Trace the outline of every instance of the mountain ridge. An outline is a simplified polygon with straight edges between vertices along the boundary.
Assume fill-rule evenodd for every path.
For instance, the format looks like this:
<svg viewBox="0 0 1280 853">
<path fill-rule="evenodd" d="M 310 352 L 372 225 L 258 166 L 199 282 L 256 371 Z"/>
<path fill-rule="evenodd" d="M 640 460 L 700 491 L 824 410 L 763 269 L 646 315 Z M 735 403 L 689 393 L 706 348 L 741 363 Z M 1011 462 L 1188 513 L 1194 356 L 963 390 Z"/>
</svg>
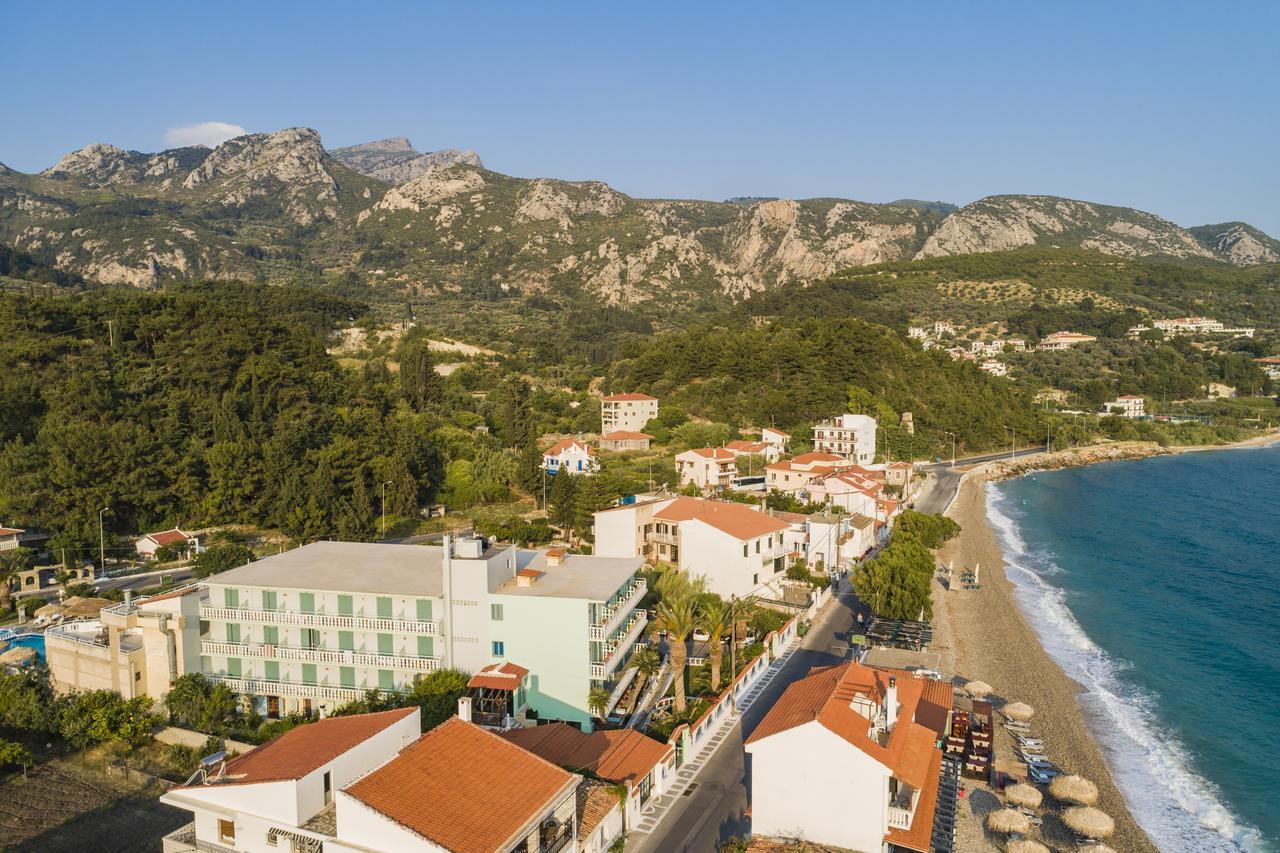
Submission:
<svg viewBox="0 0 1280 853">
<path fill-rule="evenodd" d="M 169 279 L 205 276 L 286 281 L 345 271 L 386 286 L 415 292 L 470 293 L 492 299 L 503 294 L 558 292 L 618 305 L 667 300 L 674 305 L 726 300 L 871 264 L 1034 246 L 1081 248 L 1122 257 L 1156 257 L 1247 265 L 1280 260 L 1280 242 L 1241 222 L 1186 230 L 1145 211 L 1048 196 L 996 194 L 961 207 L 907 198 L 884 204 L 836 198 L 791 199 L 741 198 L 725 202 L 634 198 L 602 182 L 513 177 L 486 169 L 473 151 L 417 152 L 405 136 L 328 151 L 312 128 L 288 128 L 237 137 L 213 148 L 187 147 L 149 154 L 97 143 L 70 153 L 38 175 L 0 170 L 0 240 L 91 281 L 149 287 Z M 380 180 L 379 174 L 412 174 L 404 180 Z"/>
</svg>

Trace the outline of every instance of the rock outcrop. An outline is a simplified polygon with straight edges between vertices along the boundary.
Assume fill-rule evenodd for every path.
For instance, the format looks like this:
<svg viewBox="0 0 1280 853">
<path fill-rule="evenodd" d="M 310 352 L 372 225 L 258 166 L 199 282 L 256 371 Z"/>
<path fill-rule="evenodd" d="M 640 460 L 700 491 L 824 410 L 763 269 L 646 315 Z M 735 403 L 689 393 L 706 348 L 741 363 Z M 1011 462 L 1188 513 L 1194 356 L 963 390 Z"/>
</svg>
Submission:
<svg viewBox="0 0 1280 853">
<path fill-rule="evenodd" d="M 1280 262 L 1280 242 L 1248 224 L 1239 221 L 1214 225 L 1199 226 L 1189 230 L 1201 243 L 1218 257 L 1237 266 L 1250 266 L 1259 264 Z"/>
<path fill-rule="evenodd" d="M 483 168 L 483 164 L 478 154 L 473 150 L 444 149 L 432 152 L 422 153 L 415 150 L 406 137 L 396 137 L 337 149 L 330 152 L 334 158 L 356 172 L 388 183 L 397 184 L 408 182 L 432 169 L 449 167 L 460 164 Z"/>
</svg>

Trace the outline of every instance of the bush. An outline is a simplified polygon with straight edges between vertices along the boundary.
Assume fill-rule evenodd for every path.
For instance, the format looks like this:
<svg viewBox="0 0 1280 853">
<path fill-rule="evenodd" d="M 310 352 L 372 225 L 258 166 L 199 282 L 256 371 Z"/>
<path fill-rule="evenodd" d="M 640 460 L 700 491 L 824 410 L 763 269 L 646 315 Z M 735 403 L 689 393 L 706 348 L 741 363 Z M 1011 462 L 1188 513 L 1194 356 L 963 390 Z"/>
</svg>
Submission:
<svg viewBox="0 0 1280 853">
<path fill-rule="evenodd" d="M 194 572 L 197 577 L 202 578 L 244 565 L 253 561 L 256 557 L 252 550 L 243 544 L 223 544 L 211 546 L 197 556 L 193 562 Z"/>
<path fill-rule="evenodd" d="M 28 749 L 20 743 L 6 740 L 0 740 L 0 767 L 26 767 L 34 764 L 34 758 Z"/>
<path fill-rule="evenodd" d="M 176 774 L 182 776 L 188 776 L 195 771 L 201 757 L 193 748 L 182 744 L 173 744 L 167 750 L 164 757 L 164 764 Z"/>
<path fill-rule="evenodd" d="M 906 508 L 899 516 L 894 525 L 893 534 L 895 538 L 908 537 L 916 540 L 929 549 L 936 549 L 959 533 L 961 529 L 958 523 L 946 516 L 926 514 Z"/>
</svg>

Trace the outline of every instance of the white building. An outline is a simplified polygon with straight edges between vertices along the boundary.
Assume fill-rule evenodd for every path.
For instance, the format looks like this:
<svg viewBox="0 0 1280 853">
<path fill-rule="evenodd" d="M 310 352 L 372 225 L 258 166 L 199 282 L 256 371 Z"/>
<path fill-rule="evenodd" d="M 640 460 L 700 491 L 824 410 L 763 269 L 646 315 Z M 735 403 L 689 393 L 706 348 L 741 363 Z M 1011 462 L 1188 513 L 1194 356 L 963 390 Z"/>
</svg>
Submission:
<svg viewBox="0 0 1280 853">
<path fill-rule="evenodd" d="M 601 433 L 607 433 L 620 430 L 639 432 L 643 430 L 647 423 L 658 415 L 658 398 L 638 393 L 625 393 L 606 396 L 601 399 Z"/>
<path fill-rule="evenodd" d="M 1139 418 L 1145 416 L 1145 401 L 1142 396 L 1130 395 L 1123 395 L 1104 405 L 1104 411 L 1113 414 L 1118 414 L 1128 418 Z"/>
<path fill-rule="evenodd" d="M 446 666 L 474 673 L 493 663 L 513 662 L 533 673 L 519 703 L 510 703 L 508 713 L 519 721 L 526 706 L 544 719 L 563 719 L 590 728 L 589 690 L 598 685 L 614 691 L 627 671 L 624 665 L 647 620 L 637 606 L 645 591 L 640 560 L 523 550 L 478 539 L 446 540 L 444 547 L 320 541 L 213 576 L 207 581 L 208 601 L 199 611 L 207 630 L 200 640 L 201 671 L 250 699 L 256 712 L 266 717 L 329 710 L 372 691 L 408 690 L 419 675 Z"/>
<path fill-rule="evenodd" d="M 722 489 L 731 487 L 732 479 L 737 476 L 736 454 L 724 448 L 695 448 L 683 452 L 675 456 L 675 467 L 682 486 L 692 484 L 702 489 Z"/>
<path fill-rule="evenodd" d="M 1037 349 L 1043 351 L 1060 351 L 1069 349 L 1076 345 L 1096 341 L 1096 337 L 1079 333 L 1060 331 L 1045 336 L 1038 345 Z"/>
<path fill-rule="evenodd" d="M 1204 317 L 1185 317 L 1154 321 L 1153 326 L 1169 335 L 1224 333 L 1224 324 L 1220 321 Z"/>
<path fill-rule="evenodd" d="M 572 475 L 590 475 L 599 470 L 599 462 L 595 449 L 586 441 L 570 438 L 561 440 L 545 452 L 543 458 L 543 467 L 549 474 L 554 475 L 561 469 Z"/>
<path fill-rule="evenodd" d="M 828 452 L 838 454 L 860 465 L 872 464 L 875 458 L 877 421 L 870 416 L 858 414 L 843 414 L 835 419 L 817 424 L 813 429 L 813 449 L 817 452 Z"/>
<path fill-rule="evenodd" d="M 855 467 L 855 464 L 844 457 L 835 453 L 815 451 L 798 455 L 792 459 L 779 461 L 766 466 L 766 487 L 769 492 L 783 492 L 795 494 L 804 491 L 811 481 L 823 476 Z"/>
<path fill-rule="evenodd" d="M 909 850 L 929 853 L 943 755 L 936 744 L 948 727 L 951 701 L 951 684 L 851 663 L 818 669 L 789 686 L 745 743 L 751 757 L 752 831 L 756 837 L 779 837 L 858 851 Z M 803 782 L 803 796 L 797 796 L 797 785 Z"/>
<path fill-rule="evenodd" d="M 1008 376 L 1009 370 L 1008 365 L 1003 362 L 996 359 L 986 359 L 979 364 L 979 369 L 993 376 L 1000 377 Z"/>
<path fill-rule="evenodd" d="M 918 326 L 908 326 L 908 338 L 912 340 L 920 340 L 922 341 L 928 338 L 930 334 L 929 330 L 924 327 Z"/>
<path fill-rule="evenodd" d="M 736 457 L 747 456 L 760 456 L 767 462 L 776 461 L 782 454 L 781 448 L 774 444 L 761 440 L 757 441 L 751 440 L 734 440 L 725 445 L 724 449 L 731 453 Z"/>
<path fill-rule="evenodd" d="M 955 325 L 948 321 L 938 320 L 933 325 L 933 331 L 936 336 L 940 336 L 946 334 L 954 335 L 956 330 Z"/>
<path fill-rule="evenodd" d="M 786 570 L 786 551 L 782 535 L 789 524 L 744 504 L 728 501 L 715 501 L 683 497 L 663 498 L 619 506 L 595 513 L 596 552 L 603 556 L 626 557 L 640 556 L 652 562 L 668 562 L 692 576 L 705 576 L 709 590 L 726 599 L 731 595 L 745 596 Z"/>
<path fill-rule="evenodd" d="M 877 500 L 883 496 L 884 472 L 873 472 L 857 466 L 848 469 L 813 478 L 801 493 L 803 498 L 813 503 L 828 504 L 847 513 L 859 513 L 877 518 Z"/>
<path fill-rule="evenodd" d="M 166 531 L 146 534 L 135 541 L 135 551 L 145 559 L 155 559 L 157 551 L 163 546 L 174 546 L 185 552 L 192 554 L 199 553 L 199 538 L 176 528 Z"/>
<path fill-rule="evenodd" d="M 281 850 L 335 853 L 379 851 L 446 853 L 450 851 L 577 850 L 576 790 L 582 779 L 457 716 L 423 734 L 417 707 L 379 713 L 326 719 L 294 728 L 273 741 L 231 761 L 213 762 L 204 776 L 167 792 L 160 801 L 193 813 L 193 822 L 163 839 L 165 853 L 231 850 L 276 853 Z"/>
<path fill-rule="evenodd" d="M 761 432 L 761 441 L 775 448 L 779 455 L 784 454 L 788 452 L 791 438 L 790 434 L 773 427 L 764 427 Z"/>
</svg>

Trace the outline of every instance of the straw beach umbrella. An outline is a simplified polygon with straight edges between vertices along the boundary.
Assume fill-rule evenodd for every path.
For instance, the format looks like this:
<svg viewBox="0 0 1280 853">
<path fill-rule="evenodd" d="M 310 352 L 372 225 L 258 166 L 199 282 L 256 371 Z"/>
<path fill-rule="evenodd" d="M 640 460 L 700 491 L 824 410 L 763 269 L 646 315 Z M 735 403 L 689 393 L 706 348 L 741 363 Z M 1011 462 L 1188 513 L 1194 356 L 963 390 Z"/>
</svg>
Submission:
<svg viewBox="0 0 1280 853">
<path fill-rule="evenodd" d="M 1006 801 L 1014 805 L 1037 808 L 1042 804 L 1043 796 L 1039 790 L 1029 785 L 1020 783 L 1012 786 L 1006 791 Z"/>
<path fill-rule="evenodd" d="M 1023 702 L 1013 702 L 1003 707 L 1002 712 L 1007 718 L 1014 720 L 1025 721 L 1029 720 L 1033 717 L 1035 712 L 1033 707 Z"/>
<path fill-rule="evenodd" d="M 1030 828 L 1030 822 L 1027 816 L 1020 812 L 1009 808 L 1005 808 L 991 812 L 987 818 L 987 827 L 996 833 L 1010 834 L 1014 833 L 1021 834 L 1028 832 Z"/>
<path fill-rule="evenodd" d="M 1117 853 L 1112 847 L 1100 843 L 1098 844 L 1092 844 L 1078 849 L 1077 853 Z"/>
<path fill-rule="evenodd" d="M 1115 829 L 1115 822 L 1111 817 L 1096 808 L 1086 806 L 1069 808 L 1063 815 L 1063 821 L 1068 827 L 1082 835 L 1092 838 L 1101 838 L 1111 835 Z"/>
<path fill-rule="evenodd" d="M 1006 848 L 1006 853 L 1050 853 L 1049 848 L 1039 842 L 1029 839 L 1019 839 L 1009 843 Z"/>
<path fill-rule="evenodd" d="M 990 685 L 982 681 L 977 680 L 966 683 L 964 688 L 972 697 L 981 698 L 992 693 L 994 689 Z"/>
<path fill-rule="evenodd" d="M 1067 802 L 1085 806 L 1091 806 L 1097 803 L 1099 795 L 1096 785 L 1090 781 L 1078 775 L 1059 776 L 1050 783 L 1049 792 L 1057 799 Z"/>
</svg>

